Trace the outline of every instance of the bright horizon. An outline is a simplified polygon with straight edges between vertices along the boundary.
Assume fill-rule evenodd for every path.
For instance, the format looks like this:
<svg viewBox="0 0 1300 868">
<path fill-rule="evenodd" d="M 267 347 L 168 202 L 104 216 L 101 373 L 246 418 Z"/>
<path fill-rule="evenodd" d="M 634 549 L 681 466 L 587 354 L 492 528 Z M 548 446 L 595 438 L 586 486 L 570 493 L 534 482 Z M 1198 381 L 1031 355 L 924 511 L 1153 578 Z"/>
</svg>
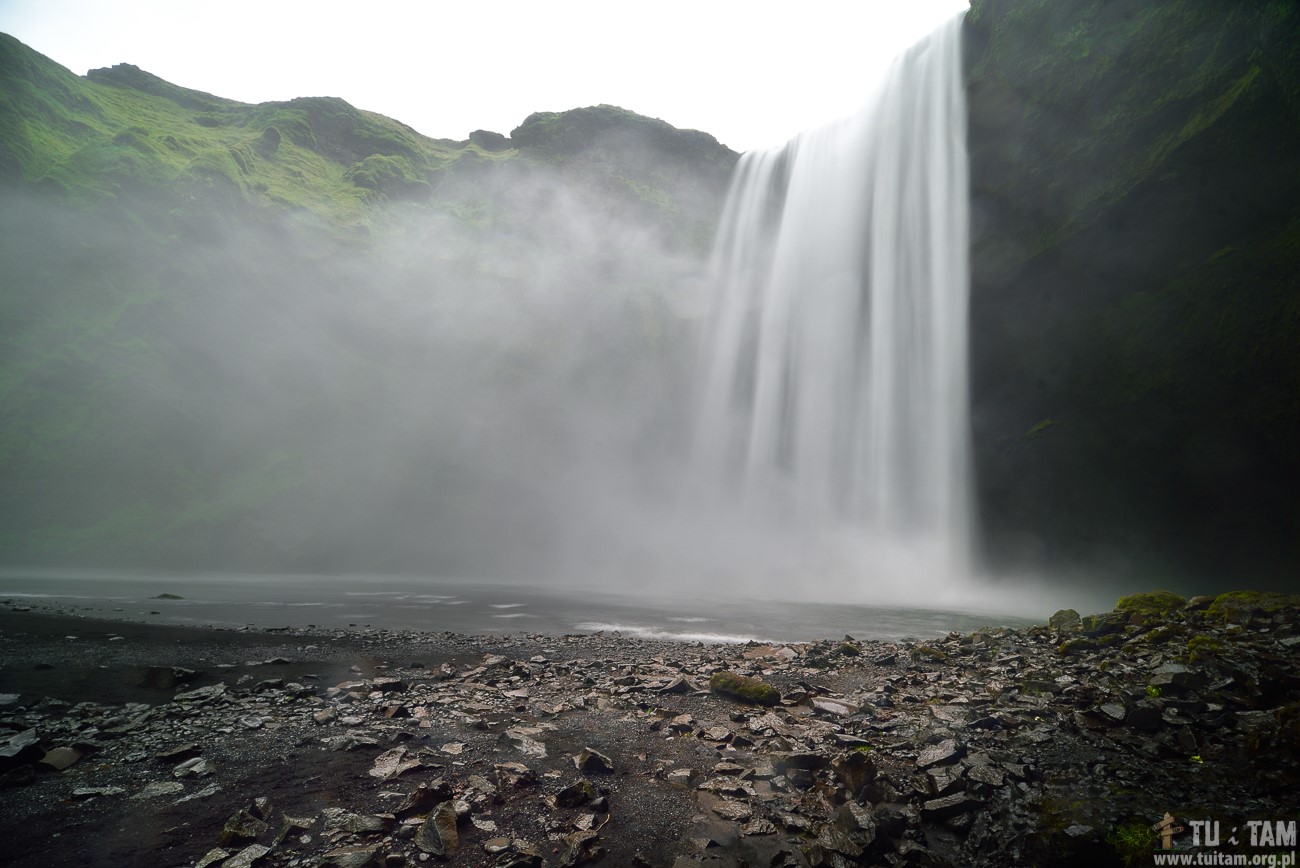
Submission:
<svg viewBox="0 0 1300 868">
<path fill-rule="evenodd" d="M 91 69 L 128 62 L 177 85 L 248 103 L 334 95 L 361 109 L 387 115 L 430 137 L 463 140 L 476 128 L 508 134 L 534 111 L 558 111 L 605 103 L 710 134 L 737 151 L 777 146 L 801 131 L 853 113 L 866 98 L 870 83 L 896 55 L 969 5 L 967 0 L 913 0 L 907 4 L 826 2 L 803 4 L 795 15 L 787 4 L 722 0 L 692 4 L 677 0 L 641 5 L 573 0 L 558 5 L 529 2 L 352 4 L 231 0 L 218 6 L 162 0 L 6 0 L 0 3 L 0 29 L 81 76 Z"/>
</svg>

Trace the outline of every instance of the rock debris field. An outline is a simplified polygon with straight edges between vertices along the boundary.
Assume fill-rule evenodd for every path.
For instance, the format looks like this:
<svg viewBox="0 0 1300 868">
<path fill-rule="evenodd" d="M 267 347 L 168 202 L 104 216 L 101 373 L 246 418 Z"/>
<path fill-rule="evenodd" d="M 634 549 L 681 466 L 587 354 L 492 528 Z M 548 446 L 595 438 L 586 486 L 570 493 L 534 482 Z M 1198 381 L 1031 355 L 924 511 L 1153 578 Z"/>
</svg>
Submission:
<svg viewBox="0 0 1300 868">
<path fill-rule="evenodd" d="M 1186 828 L 1186 818 L 1278 831 L 1278 841 L 1239 840 L 1236 853 L 1287 851 L 1286 824 L 1300 813 L 1300 623 L 1296 598 L 1244 593 L 1191 599 L 1155 593 L 1125 598 L 1115 611 L 1084 617 L 1064 610 L 1040 628 L 996 628 L 921 642 L 890 643 L 841 639 L 789 645 L 680 645 L 608 635 L 459 635 L 362 629 L 222 630 L 108 621 L 5 603 L 0 619 L 0 863 L 19 865 L 334 866 L 754 866 L 1133 864 L 1161 845 L 1151 827 L 1168 811 Z"/>
</svg>

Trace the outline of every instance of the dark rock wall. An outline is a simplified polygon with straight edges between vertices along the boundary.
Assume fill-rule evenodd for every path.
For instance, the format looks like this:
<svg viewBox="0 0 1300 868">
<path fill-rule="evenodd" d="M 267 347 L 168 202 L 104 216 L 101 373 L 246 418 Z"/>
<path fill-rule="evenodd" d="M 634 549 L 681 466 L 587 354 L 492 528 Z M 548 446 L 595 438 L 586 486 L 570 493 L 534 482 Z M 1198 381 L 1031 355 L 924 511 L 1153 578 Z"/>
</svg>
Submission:
<svg viewBox="0 0 1300 868">
<path fill-rule="evenodd" d="M 985 559 L 994 567 L 1091 571 L 1150 580 L 1288 584 L 1300 574 L 1300 242 L 1300 9 L 1292 2 L 1093 0 L 975 0 L 966 22 L 972 193 L 972 350 L 973 428 Z"/>
</svg>

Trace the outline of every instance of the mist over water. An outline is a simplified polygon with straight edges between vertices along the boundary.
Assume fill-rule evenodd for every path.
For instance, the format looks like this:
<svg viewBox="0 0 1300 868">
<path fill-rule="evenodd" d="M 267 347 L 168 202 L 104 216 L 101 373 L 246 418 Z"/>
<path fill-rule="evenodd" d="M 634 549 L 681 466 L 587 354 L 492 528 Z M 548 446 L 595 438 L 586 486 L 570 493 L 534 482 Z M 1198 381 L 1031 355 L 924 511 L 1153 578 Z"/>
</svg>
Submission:
<svg viewBox="0 0 1300 868">
<path fill-rule="evenodd" d="M 972 520 L 967 357 L 969 246 L 965 99 L 960 57 L 961 19 L 957 17 L 899 58 L 857 115 L 802 135 L 779 149 L 745 154 L 736 170 L 713 258 L 715 305 L 708 325 L 695 463 L 717 503 L 732 504 L 786 539 L 793 533 L 839 563 L 833 592 L 862 591 L 879 599 L 919 599 L 924 593 L 961 591 L 971 576 Z"/>
<path fill-rule="evenodd" d="M 517 587 L 566 599 L 549 630 L 609 624 L 662 633 L 769 637 L 874 632 L 881 610 L 856 611 L 843 622 L 765 601 L 1040 614 L 1045 596 L 994 595 L 972 579 L 966 377 L 967 183 L 958 19 L 903 55 L 881 82 L 864 82 L 864 110 L 774 151 L 747 154 L 735 174 L 710 261 L 709 238 L 729 164 L 683 164 L 638 140 L 599 140 L 574 164 L 464 156 L 442 172 L 429 202 L 386 202 L 360 240 L 341 241 L 292 213 L 261 224 L 209 192 L 175 216 L 172 202 L 123 191 L 124 209 L 149 205 L 168 218 L 153 228 L 102 218 L 36 195 L 0 212 L 0 255 L 14 279 L 6 402 L 25 423 L 7 432 L 13 455 L 0 504 L 0 567 L 116 572 L 92 587 L 101 595 L 132 570 L 176 577 L 166 590 L 185 596 L 212 574 L 234 594 L 271 600 L 281 587 L 294 589 L 293 611 L 332 624 L 367 614 L 344 605 L 329 620 L 307 615 L 313 586 L 323 600 L 343 586 L 376 593 L 413 582 L 440 596 L 449 584 Z M 542 623 L 507 595 L 466 622 L 469 603 L 387 607 L 384 619 L 450 612 L 447 626 L 535 629 Z M 640 166 L 670 193 L 662 200 L 593 170 L 605 153 Z M 598 592 L 639 598 L 642 615 L 593 609 Z M 0 592 L 40 593 L 47 576 L 16 584 L 0 575 Z"/>
</svg>

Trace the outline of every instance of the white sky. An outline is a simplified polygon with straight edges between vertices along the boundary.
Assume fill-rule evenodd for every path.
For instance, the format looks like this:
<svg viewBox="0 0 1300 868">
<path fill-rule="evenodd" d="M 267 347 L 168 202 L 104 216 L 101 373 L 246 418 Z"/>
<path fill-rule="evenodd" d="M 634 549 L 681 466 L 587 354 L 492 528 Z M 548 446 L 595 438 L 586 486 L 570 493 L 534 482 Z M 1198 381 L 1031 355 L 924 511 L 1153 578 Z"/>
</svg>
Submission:
<svg viewBox="0 0 1300 868">
<path fill-rule="evenodd" d="M 508 134 L 530 113 L 610 103 L 687 128 L 703 129 L 738 151 L 780 144 L 800 131 L 851 113 L 867 97 L 867 83 L 901 50 L 968 6 L 968 0 L 884 0 L 775 2 L 723 0 L 632 2 L 577 0 L 453 0 L 341 2 L 313 0 L 0 0 L 0 29 L 77 73 L 122 62 L 132 63 L 176 84 L 249 103 L 303 96 L 339 96 L 358 107 L 388 115 L 430 136 L 461 140 L 478 127 Z"/>
</svg>

